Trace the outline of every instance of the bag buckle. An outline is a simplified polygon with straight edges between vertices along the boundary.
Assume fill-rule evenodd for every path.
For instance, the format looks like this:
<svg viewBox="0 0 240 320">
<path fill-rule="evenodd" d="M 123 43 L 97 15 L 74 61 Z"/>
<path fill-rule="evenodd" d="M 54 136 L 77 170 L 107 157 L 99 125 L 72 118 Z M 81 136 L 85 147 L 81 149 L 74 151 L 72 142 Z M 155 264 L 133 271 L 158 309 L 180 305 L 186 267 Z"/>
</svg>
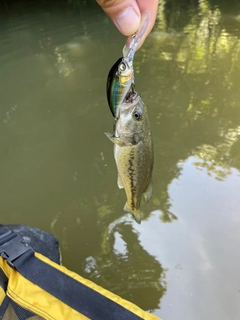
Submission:
<svg viewBox="0 0 240 320">
<path fill-rule="evenodd" d="M 13 268 L 14 268 L 14 261 L 21 256 L 26 252 L 30 250 L 32 250 L 32 252 L 34 252 L 31 246 L 22 242 L 22 238 L 17 234 L 13 231 L 7 227 L 2 227 L 4 228 L 0 228 L 0 255 L 1 255 L 3 259 L 7 260 L 8 265 Z"/>
</svg>

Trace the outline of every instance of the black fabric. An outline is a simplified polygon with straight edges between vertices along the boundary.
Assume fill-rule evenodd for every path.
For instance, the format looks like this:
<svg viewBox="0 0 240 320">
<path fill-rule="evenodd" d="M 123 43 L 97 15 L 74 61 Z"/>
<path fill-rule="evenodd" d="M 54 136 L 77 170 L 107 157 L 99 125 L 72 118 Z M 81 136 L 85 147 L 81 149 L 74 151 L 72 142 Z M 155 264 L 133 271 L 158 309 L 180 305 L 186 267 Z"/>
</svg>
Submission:
<svg viewBox="0 0 240 320">
<path fill-rule="evenodd" d="M 36 315 L 36 314 L 23 308 L 16 303 L 14 301 L 10 299 L 10 304 L 11 304 L 14 311 L 16 315 L 20 320 L 29 318 Z"/>
<path fill-rule="evenodd" d="M 142 320 L 140 317 L 104 296 L 81 283 L 77 281 L 34 256 L 34 250 L 29 250 L 14 260 L 14 266 L 19 273 L 27 279 L 55 297 L 80 313 L 93 320 L 109 319 L 118 320 Z M 0 237 L 1 239 L 2 229 L 6 232 L 6 227 L 2 228 L 0 224 Z M 0 242 L 0 253 L 1 251 L 1 244 L 4 244 Z M 9 236 L 6 237 L 10 243 Z M 16 238 L 14 242 L 17 247 Z"/>
<path fill-rule="evenodd" d="M 8 279 L 2 270 L 1 268 L 0 271 L 0 285 L 3 289 L 6 293 L 7 288 L 8 280 Z"/>
<path fill-rule="evenodd" d="M 7 296 L 6 296 L 3 301 L 1 305 L 0 306 L 0 319 L 2 319 L 6 311 L 10 301 L 10 298 Z"/>
<path fill-rule="evenodd" d="M 129 320 L 140 320 L 141 318 L 118 304 L 88 287 L 40 260 L 33 255 L 30 250 L 13 262 L 15 267 L 15 268 L 26 278 L 77 311 L 89 318 L 93 320 L 107 319 L 122 320 L 128 319 Z"/>
<path fill-rule="evenodd" d="M 9 241 L 17 236 L 18 235 L 13 232 L 13 231 L 8 228 L 1 225 L 0 226 L 0 245 L 1 245 Z"/>
</svg>

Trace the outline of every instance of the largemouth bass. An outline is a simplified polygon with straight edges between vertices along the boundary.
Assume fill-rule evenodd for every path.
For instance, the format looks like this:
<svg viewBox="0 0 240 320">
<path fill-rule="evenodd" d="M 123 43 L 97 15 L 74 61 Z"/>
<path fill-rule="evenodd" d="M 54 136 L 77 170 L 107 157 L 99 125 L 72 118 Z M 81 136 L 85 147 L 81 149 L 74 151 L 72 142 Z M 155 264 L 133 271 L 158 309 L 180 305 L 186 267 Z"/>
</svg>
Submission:
<svg viewBox="0 0 240 320">
<path fill-rule="evenodd" d="M 118 184 L 119 188 L 124 188 L 127 196 L 127 201 L 124 207 L 123 211 L 127 213 L 131 213 L 137 222 L 140 224 L 141 218 L 140 205 L 143 194 L 147 202 L 151 199 L 152 193 L 152 180 L 153 158 L 153 147 L 152 136 L 148 118 L 147 109 L 137 92 L 135 97 L 131 101 L 123 103 L 119 106 L 118 117 L 116 120 L 114 134 L 106 133 L 108 137 L 114 144 L 114 155 L 118 172 Z"/>
<path fill-rule="evenodd" d="M 138 31 L 133 35 L 130 44 L 124 45 L 123 52 L 123 57 L 119 58 L 114 64 L 110 70 L 107 79 L 107 84 L 106 88 L 108 104 L 112 113 L 115 118 L 117 117 L 117 112 L 118 108 L 124 101 L 129 91 L 134 91 L 134 75 L 133 62 L 134 56 L 147 28 L 150 18 L 150 13 L 146 10 L 142 16 L 141 24 Z"/>
</svg>

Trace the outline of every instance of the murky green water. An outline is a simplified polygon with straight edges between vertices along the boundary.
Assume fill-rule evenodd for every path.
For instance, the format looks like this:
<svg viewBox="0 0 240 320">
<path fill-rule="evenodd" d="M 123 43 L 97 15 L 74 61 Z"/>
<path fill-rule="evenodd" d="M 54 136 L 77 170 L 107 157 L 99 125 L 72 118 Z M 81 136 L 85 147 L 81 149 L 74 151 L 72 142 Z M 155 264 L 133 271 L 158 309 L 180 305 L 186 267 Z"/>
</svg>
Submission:
<svg viewBox="0 0 240 320">
<path fill-rule="evenodd" d="M 225 1 L 161 1 L 156 27 L 135 58 L 136 88 L 147 105 L 155 144 L 154 191 L 153 200 L 147 205 L 143 203 L 144 219 L 140 226 L 129 216 L 123 215 L 122 210 L 125 200 L 125 192 L 117 188 L 117 177 L 112 144 L 103 133 L 112 129 L 112 118 L 106 102 L 105 83 L 109 69 L 119 57 L 125 40 L 94 1 L 83 1 L 76 7 L 60 1 L 12 2 L 2 1 L 0 11 L 0 125 L 1 185 L 0 189 L 1 223 L 23 223 L 52 232 L 60 239 L 64 265 L 166 320 L 178 319 L 197 320 L 203 319 L 238 320 L 240 312 L 240 284 L 239 280 L 240 260 L 239 246 L 240 240 L 240 90 L 240 3 L 232 1 L 231 6 Z"/>
</svg>

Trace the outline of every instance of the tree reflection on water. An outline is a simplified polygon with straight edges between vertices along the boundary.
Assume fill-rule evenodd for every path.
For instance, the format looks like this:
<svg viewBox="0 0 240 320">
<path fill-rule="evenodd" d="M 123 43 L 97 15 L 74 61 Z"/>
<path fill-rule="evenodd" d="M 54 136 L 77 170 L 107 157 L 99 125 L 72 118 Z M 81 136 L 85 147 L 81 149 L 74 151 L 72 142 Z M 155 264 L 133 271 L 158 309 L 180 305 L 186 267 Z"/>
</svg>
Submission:
<svg viewBox="0 0 240 320">
<path fill-rule="evenodd" d="M 239 89 L 240 75 L 239 71 L 240 63 L 240 40 L 235 34 L 237 16 L 226 17 L 220 7 L 212 6 L 208 0 L 200 0 L 194 3 L 189 1 L 181 2 L 173 1 L 161 1 L 156 25 L 148 40 L 139 53 L 139 59 L 134 62 L 138 74 L 148 80 L 148 85 L 143 94 L 144 99 L 149 107 L 150 119 L 155 119 L 152 123 L 155 151 L 154 185 L 156 190 L 152 201 L 149 205 L 152 211 L 157 209 L 161 211 L 160 219 L 164 222 L 172 222 L 178 218 L 171 211 L 171 201 L 168 190 L 170 183 L 181 175 L 182 165 L 189 156 L 196 158 L 194 164 L 198 169 L 203 169 L 220 181 L 224 179 L 231 173 L 232 166 L 240 171 L 240 126 Z M 111 290 L 120 294 L 130 300 L 137 301 L 137 298 L 133 298 L 135 290 L 143 290 L 142 297 L 151 296 L 154 300 L 144 300 L 139 304 L 146 309 L 153 309 L 159 307 L 159 301 L 166 291 L 165 271 L 159 262 L 145 251 L 131 225 L 124 222 L 124 217 L 120 223 L 116 223 L 113 227 L 109 225 L 102 237 L 101 254 L 96 256 L 92 268 L 87 268 L 87 261 L 84 269 L 88 270 L 91 279 L 97 280 L 101 285 L 109 287 L 108 281 L 113 273 L 118 279 L 115 284 L 111 284 Z M 111 249 L 116 238 L 117 232 L 124 243 L 125 253 L 120 253 Z"/>
<path fill-rule="evenodd" d="M 165 271 L 161 265 L 154 256 L 150 255 L 143 247 L 139 239 L 138 234 L 133 227 L 134 222 L 129 222 L 127 217 L 123 217 L 111 223 L 106 229 L 102 236 L 101 248 L 98 253 L 94 258 L 90 257 L 86 258 L 84 265 L 84 269 L 90 279 L 104 287 L 120 295 L 126 299 L 135 303 L 145 310 L 153 310 L 159 307 L 159 303 L 166 290 Z M 115 279 L 114 283 L 111 279 Z"/>
<path fill-rule="evenodd" d="M 181 173 L 181 163 L 190 156 L 194 156 L 196 160 L 194 164 L 200 169 L 206 169 L 209 174 L 220 180 L 226 178 L 231 172 L 231 167 L 240 168 L 240 151 L 239 146 L 240 126 L 239 89 L 240 75 L 239 71 L 240 63 L 240 51 L 239 28 L 238 16 L 228 15 L 221 8 L 221 3 L 217 6 L 212 6 L 210 1 L 202 0 L 195 2 L 161 1 L 157 18 L 157 23 L 149 39 L 140 51 L 141 58 L 136 62 L 138 71 L 143 73 L 148 80 L 148 88 L 145 94 L 150 111 L 155 115 L 156 123 L 152 125 L 155 145 L 155 171 L 154 180 L 158 193 L 154 199 L 154 204 L 162 211 L 161 221 L 170 222 L 177 218 L 171 214 L 171 203 L 168 192 L 168 187 L 174 178 L 178 178 Z M 150 119 L 154 117 L 150 114 Z"/>
</svg>

